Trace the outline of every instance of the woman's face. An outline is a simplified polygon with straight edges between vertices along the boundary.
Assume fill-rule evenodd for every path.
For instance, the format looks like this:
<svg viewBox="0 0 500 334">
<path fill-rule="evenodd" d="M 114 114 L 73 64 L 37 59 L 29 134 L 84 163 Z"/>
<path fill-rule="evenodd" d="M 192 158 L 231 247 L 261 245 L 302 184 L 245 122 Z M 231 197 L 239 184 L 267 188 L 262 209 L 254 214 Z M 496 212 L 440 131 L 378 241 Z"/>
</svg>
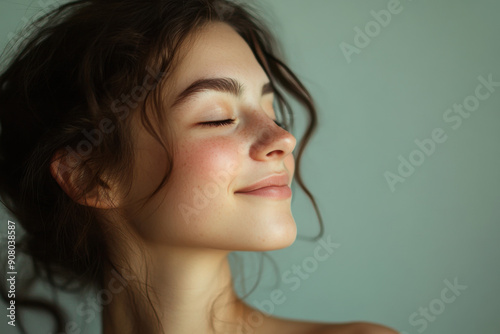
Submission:
<svg viewBox="0 0 500 334">
<path fill-rule="evenodd" d="M 287 184 L 291 184 L 294 171 L 294 159 L 292 152 L 296 144 L 294 136 L 274 123 L 276 116 L 273 109 L 273 94 L 265 88 L 269 80 L 247 44 L 230 26 L 223 23 L 212 23 L 197 34 L 169 79 L 174 84 L 165 92 L 169 106 L 165 111 L 174 146 L 173 167 L 169 181 L 153 199 L 136 214 L 127 213 L 139 234 L 147 241 L 171 246 L 200 247 L 230 250 L 269 250 L 287 247 L 296 239 L 296 226 L 291 211 L 291 196 L 273 197 L 245 194 L 235 192 L 273 175 L 286 175 Z M 134 131 L 136 135 L 136 167 L 132 190 L 128 200 L 135 200 L 152 192 L 159 184 L 165 172 L 166 154 L 158 142 L 142 127 L 139 117 L 134 116 Z M 188 96 L 184 91 L 199 79 L 221 79 L 238 82 L 241 87 L 240 95 L 236 96 L 231 92 L 212 90 L 195 91 L 193 95 Z M 217 126 L 200 123 L 235 119 L 234 123 Z M 219 89 L 225 85 L 218 84 Z"/>
</svg>

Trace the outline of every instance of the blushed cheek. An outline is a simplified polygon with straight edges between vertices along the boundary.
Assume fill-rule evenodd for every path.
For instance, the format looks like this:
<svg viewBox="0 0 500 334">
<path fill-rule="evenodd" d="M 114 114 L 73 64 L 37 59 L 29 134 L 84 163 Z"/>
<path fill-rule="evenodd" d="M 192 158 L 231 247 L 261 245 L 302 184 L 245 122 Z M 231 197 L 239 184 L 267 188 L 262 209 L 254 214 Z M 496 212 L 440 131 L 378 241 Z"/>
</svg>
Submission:
<svg viewBox="0 0 500 334">
<path fill-rule="evenodd" d="M 228 184 L 232 180 L 239 165 L 238 146 L 236 142 L 233 143 L 226 138 L 221 138 L 188 143 L 181 145 L 176 159 L 179 159 L 179 165 L 174 162 L 175 168 L 179 167 L 183 172 L 183 178 L 190 178 L 187 182 L 193 185 L 202 186 L 209 182 L 213 182 L 218 179 L 218 186 L 227 188 Z M 216 175 L 224 174 L 228 176 L 227 180 Z"/>
</svg>

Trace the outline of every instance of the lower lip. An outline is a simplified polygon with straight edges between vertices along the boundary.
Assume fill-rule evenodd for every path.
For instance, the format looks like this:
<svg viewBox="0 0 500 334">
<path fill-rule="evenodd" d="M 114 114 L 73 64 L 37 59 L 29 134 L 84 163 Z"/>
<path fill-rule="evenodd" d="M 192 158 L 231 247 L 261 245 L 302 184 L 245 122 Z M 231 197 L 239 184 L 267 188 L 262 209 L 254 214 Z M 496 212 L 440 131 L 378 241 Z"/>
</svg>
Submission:
<svg viewBox="0 0 500 334">
<path fill-rule="evenodd" d="M 265 197 L 273 198 L 284 199 L 288 198 L 292 196 L 292 192 L 289 186 L 269 186 L 271 187 L 266 187 L 247 192 L 236 192 L 237 194 L 250 195 Z"/>
</svg>

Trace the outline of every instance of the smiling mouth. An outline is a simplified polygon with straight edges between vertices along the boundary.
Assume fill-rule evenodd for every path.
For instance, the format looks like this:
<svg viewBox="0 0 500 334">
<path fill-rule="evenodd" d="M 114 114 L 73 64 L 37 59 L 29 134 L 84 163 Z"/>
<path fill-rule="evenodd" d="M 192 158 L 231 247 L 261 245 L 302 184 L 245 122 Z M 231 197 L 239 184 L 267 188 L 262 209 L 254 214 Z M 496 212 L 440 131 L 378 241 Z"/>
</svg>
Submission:
<svg viewBox="0 0 500 334">
<path fill-rule="evenodd" d="M 289 198 L 293 195 L 291 189 L 287 184 L 283 186 L 272 186 L 262 187 L 254 190 L 241 192 L 235 192 L 235 194 L 249 195 L 256 196 L 271 198 L 284 199 Z"/>
</svg>

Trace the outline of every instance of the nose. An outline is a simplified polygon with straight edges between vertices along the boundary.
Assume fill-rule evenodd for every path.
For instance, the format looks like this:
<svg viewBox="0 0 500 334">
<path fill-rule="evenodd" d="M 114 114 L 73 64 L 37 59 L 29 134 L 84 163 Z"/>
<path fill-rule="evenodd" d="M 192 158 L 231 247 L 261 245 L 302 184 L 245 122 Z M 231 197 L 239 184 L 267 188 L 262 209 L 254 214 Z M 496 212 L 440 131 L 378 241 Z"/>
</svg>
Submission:
<svg viewBox="0 0 500 334">
<path fill-rule="evenodd" d="M 259 125 L 254 142 L 250 149 L 250 154 L 253 159 L 263 161 L 273 159 L 282 159 L 292 152 L 296 145 L 296 138 L 290 133 L 275 123 L 275 121 L 268 117 L 266 117 Z"/>
</svg>

